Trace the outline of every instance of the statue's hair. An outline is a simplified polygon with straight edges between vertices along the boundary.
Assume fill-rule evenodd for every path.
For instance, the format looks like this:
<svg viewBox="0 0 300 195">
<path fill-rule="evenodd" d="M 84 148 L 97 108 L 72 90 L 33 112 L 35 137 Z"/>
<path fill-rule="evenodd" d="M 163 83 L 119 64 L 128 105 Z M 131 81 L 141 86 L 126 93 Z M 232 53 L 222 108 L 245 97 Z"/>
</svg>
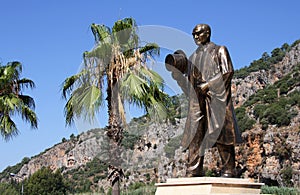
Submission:
<svg viewBox="0 0 300 195">
<path fill-rule="evenodd" d="M 193 34 L 198 31 L 203 30 L 209 31 L 208 32 L 210 37 L 211 33 L 211 29 L 209 25 L 207 24 L 197 24 L 194 28 L 192 34 Z"/>
</svg>

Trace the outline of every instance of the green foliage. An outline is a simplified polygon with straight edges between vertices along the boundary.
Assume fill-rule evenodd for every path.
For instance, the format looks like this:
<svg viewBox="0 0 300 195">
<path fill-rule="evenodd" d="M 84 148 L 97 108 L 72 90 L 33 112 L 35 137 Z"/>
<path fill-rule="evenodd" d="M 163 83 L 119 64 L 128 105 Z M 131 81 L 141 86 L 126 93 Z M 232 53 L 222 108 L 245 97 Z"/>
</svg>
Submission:
<svg viewBox="0 0 300 195">
<path fill-rule="evenodd" d="M 242 106 L 242 107 L 237 108 L 235 109 L 236 117 L 238 125 L 239 128 L 241 132 L 244 132 L 246 130 L 250 130 L 253 126 L 255 124 L 255 120 L 251 119 L 246 113 L 246 108 Z"/>
<path fill-rule="evenodd" d="M 292 46 L 290 46 L 286 43 L 284 43 L 281 48 L 275 48 L 275 49 L 271 51 L 271 56 L 266 52 L 263 53 L 261 58 L 250 63 L 250 65 L 235 71 L 234 77 L 237 78 L 242 78 L 242 79 L 249 75 L 251 72 L 255 72 L 261 70 L 268 70 L 270 69 L 272 64 L 275 64 L 281 61 L 285 55 L 290 49 L 291 47 L 295 46 L 295 42 Z"/>
<path fill-rule="evenodd" d="M 16 115 L 20 115 L 22 119 L 30 124 L 31 128 L 37 129 L 38 124 L 37 117 L 34 111 L 35 105 L 34 99 L 27 95 L 23 95 L 23 89 L 29 88 L 33 88 L 36 86 L 32 80 L 25 78 L 20 78 L 22 71 L 22 63 L 15 61 L 3 66 L 0 63 L 0 133 L 4 139 L 8 140 L 14 136 L 18 135 L 18 128 L 14 122 L 12 117 Z"/>
<path fill-rule="evenodd" d="M 255 94 L 251 95 L 247 101 L 245 102 L 243 106 L 246 107 L 254 106 L 254 111 L 253 113 L 256 119 L 259 119 L 263 129 L 267 129 L 268 124 L 277 125 L 278 127 L 283 126 L 289 125 L 292 118 L 297 115 L 297 111 L 293 110 L 292 106 L 300 106 L 300 92 L 296 90 L 292 92 L 291 91 L 294 87 L 300 85 L 300 65 L 298 64 L 291 72 L 273 84 L 268 86 L 264 89 L 258 90 Z M 243 116 L 244 111 L 240 110 L 237 110 L 237 116 L 238 120 L 243 121 L 238 124 L 242 127 L 248 122 L 243 120 Z"/>
<path fill-rule="evenodd" d="M 121 195 L 130 195 L 128 194 L 133 195 L 154 195 L 156 190 L 156 187 L 153 185 L 147 185 L 141 182 L 137 182 L 135 183 L 134 183 L 130 185 L 129 184 L 128 190 L 123 190 L 121 193 Z"/>
<path fill-rule="evenodd" d="M 3 195 L 19 195 L 20 193 L 12 184 L 6 183 L 0 183 L 0 194 Z"/>
<path fill-rule="evenodd" d="M 263 125 L 264 129 L 267 127 L 266 124 L 271 124 L 279 126 L 285 126 L 290 124 L 290 120 L 297 114 L 295 111 L 295 113 L 290 110 L 291 106 L 298 105 L 299 107 L 300 97 L 300 92 L 298 91 L 293 91 L 295 92 L 291 93 L 287 96 L 281 96 L 276 102 L 275 99 L 272 103 L 268 104 L 255 104 L 254 109 L 254 115 L 257 119 L 259 118 L 260 119 L 260 123 Z M 265 102 L 264 100 L 260 102 Z M 249 103 L 248 101 L 247 106 Z"/>
<path fill-rule="evenodd" d="M 266 118 L 269 123 L 271 124 L 275 124 L 278 126 L 285 126 L 289 124 L 290 122 L 290 117 L 287 110 L 285 109 L 277 103 L 272 103 L 274 104 L 270 104 L 263 113 L 263 114 L 262 118 Z"/>
<path fill-rule="evenodd" d="M 91 192 L 91 189 L 93 186 L 96 187 L 98 186 L 98 181 L 101 179 L 105 179 L 107 175 L 107 171 L 108 165 L 97 158 L 94 158 L 93 160 L 89 162 L 83 167 L 78 167 L 77 169 L 73 169 L 69 171 L 64 174 L 67 179 L 68 177 L 68 182 L 72 187 L 72 193 L 80 193 Z"/>
<path fill-rule="evenodd" d="M 43 167 L 27 179 L 24 184 L 24 190 L 25 194 L 38 195 L 58 195 L 67 194 L 67 190 L 68 188 L 59 170 L 53 173 L 51 169 L 49 168 Z"/>
<path fill-rule="evenodd" d="M 267 86 L 266 88 L 258 90 L 255 94 L 251 95 L 248 100 L 244 103 L 244 106 L 247 107 L 252 105 L 258 102 L 265 104 L 274 102 L 278 97 L 277 94 L 277 89 L 273 86 Z"/>
<path fill-rule="evenodd" d="M 175 150 L 179 148 L 180 146 L 180 145 L 182 138 L 183 135 L 179 135 L 179 136 L 174 137 L 170 139 L 168 143 L 165 145 L 164 149 L 167 157 L 172 159 L 173 157 L 174 159 L 175 151 Z"/>
<path fill-rule="evenodd" d="M 291 88 L 292 90 L 295 86 L 299 85 L 300 81 L 300 74 L 299 67 L 300 69 L 300 64 L 298 64 L 290 73 L 286 75 L 278 81 L 274 83 L 274 87 L 278 89 L 280 89 L 280 94 L 287 94 L 287 93 Z"/>
<path fill-rule="evenodd" d="M 0 180 L 3 179 L 8 179 L 10 177 L 10 173 L 18 173 L 24 165 L 28 163 L 30 160 L 30 158 L 26 157 L 24 157 L 21 162 L 16 164 L 17 165 L 11 166 L 9 166 L 3 170 L 0 174 Z"/>
<path fill-rule="evenodd" d="M 204 168 L 205 174 L 205 176 L 208 177 L 215 177 L 219 176 L 217 172 L 215 170 L 211 170 L 206 168 L 205 170 Z"/>
<path fill-rule="evenodd" d="M 269 186 L 262 186 L 261 190 L 261 194 L 266 194 L 283 195 L 299 195 L 300 193 L 300 191 L 298 189 L 294 188 L 281 187 Z"/>
<path fill-rule="evenodd" d="M 300 39 L 298 40 L 297 40 L 293 43 L 292 43 L 291 47 L 293 47 L 299 44 L 300 43 Z"/>
<path fill-rule="evenodd" d="M 68 78 L 63 82 L 62 91 L 62 95 L 67 101 L 65 108 L 66 125 L 72 125 L 74 117 L 87 117 L 84 119 L 92 119 L 95 113 L 100 110 L 103 103 L 104 95 L 106 94 L 107 105 L 110 118 L 109 122 L 113 121 L 113 116 L 120 117 L 125 124 L 124 115 L 124 107 L 122 104 L 126 101 L 145 109 L 146 113 L 149 113 L 159 117 L 165 119 L 166 113 L 163 103 L 167 101 L 168 95 L 163 92 L 163 80 L 160 75 L 150 69 L 146 63 L 150 56 L 159 54 L 159 48 L 157 44 L 151 43 L 142 46 L 138 38 L 136 21 L 132 18 L 125 18 L 115 22 L 112 28 L 102 25 L 92 24 L 91 29 L 94 35 L 96 43 L 94 49 L 90 52 L 84 52 L 84 63 L 81 72 Z M 120 99 L 121 104 L 114 104 L 112 98 Z M 117 93 L 112 93 L 113 90 Z M 113 102 L 114 106 L 111 105 Z"/>
<path fill-rule="evenodd" d="M 135 134 L 131 134 L 130 132 L 126 131 L 123 132 L 124 137 L 122 141 L 122 145 L 125 149 L 129 149 L 133 150 L 134 149 L 134 145 L 136 144 L 139 139 L 140 141 L 140 136 Z"/>
<path fill-rule="evenodd" d="M 294 92 L 289 94 L 289 102 L 291 106 L 298 105 L 296 106 L 300 107 L 300 91 L 294 91 Z"/>
<path fill-rule="evenodd" d="M 293 185 L 292 178 L 293 174 L 293 170 L 291 166 L 288 166 L 286 167 L 280 171 L 280 174 L 282 178 L 283 185 L 286 187 L 292 187 Z"/>
</svg>

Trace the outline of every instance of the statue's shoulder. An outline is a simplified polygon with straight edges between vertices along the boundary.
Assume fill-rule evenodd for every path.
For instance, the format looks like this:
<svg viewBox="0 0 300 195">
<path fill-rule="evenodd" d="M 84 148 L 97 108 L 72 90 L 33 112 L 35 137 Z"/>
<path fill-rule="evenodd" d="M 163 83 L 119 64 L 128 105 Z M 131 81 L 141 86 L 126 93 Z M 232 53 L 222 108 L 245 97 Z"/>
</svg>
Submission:
<svg viewBox="0 0 300 195">
<path fill-rule="evenodd" d="M 228 55 L 229 52 L 228 51 L 227 47 L 223 45 L 219 46 L 218 45 L 218 50 L 217 50 L 219 54 L 224 55 Z"/>
</svg>

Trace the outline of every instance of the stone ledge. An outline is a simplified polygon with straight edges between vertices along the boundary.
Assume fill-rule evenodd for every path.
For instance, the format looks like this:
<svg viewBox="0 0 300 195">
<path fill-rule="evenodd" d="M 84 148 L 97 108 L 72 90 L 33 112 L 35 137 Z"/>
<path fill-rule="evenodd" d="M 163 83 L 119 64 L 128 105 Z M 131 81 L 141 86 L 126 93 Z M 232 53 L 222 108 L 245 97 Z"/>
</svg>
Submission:
<svg viewBox="0 0 300 195">
<path fill-rule="evenodd" d="M 232 194 L 245 194 L 249 195 L 260 194 L 260 188 L 265 184 L 261 183 L 255 183 L 248 179 L 227 178 L 213 177 L 195 177 L 191 178 L 175 178 L 167 179 L 167 183 L 159 183 L 155 184 L 157 187 L 156 195 L 203 195 L 214 194 L 219 195 Z"/>
</svg>

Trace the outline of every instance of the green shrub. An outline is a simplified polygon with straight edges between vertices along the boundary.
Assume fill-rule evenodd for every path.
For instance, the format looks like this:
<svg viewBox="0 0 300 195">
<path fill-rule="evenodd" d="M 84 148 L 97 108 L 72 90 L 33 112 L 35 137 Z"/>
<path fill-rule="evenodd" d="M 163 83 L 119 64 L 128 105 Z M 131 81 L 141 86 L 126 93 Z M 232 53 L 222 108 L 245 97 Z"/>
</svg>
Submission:
<svg viewBox="0 0 300 195">
<path fill-rule="evenodd" d="M 255 72 L 261 70 L 269 70 L 273 64 L 275 64 L 281 61 L 285 55 L 287 51 L 289 51 L 291 47 L 286 43 L 285 43 L 280 47 L 282 48 L 276 48 L 271 52 L 271 56 L 266 52 L 263 53 L 261 58 L 257 60 L 253 60 L 250 64 L 249 66 L 246 66 L 240 69 L 235 71 L 234 77 L 237 78 L 242 78 L 242 79 L 248 76 L 251 72 Z M 296 41 L 295 43 L 292 45 L 295 45 Z"/>
<path fill-rule="evenodd" d="M 131 134 L 127 131 L 124 131 L 123 136 L 124 136 L 122 141 L 122 145 L 125 149 L 129 149 L 133 150 L 134 149 L 134 145 L 136 144 L 139 139 L 140 141 L 140 137 L 139 135 Z"/>
<path fill-rule="evenodd" d="M 236 117 L 238 125 L 239 128 L 241 132 L 244 132 L 246 130 L 250 130 L 253 126 L 255 124 L 255 120 L 251 119 L 246 113 L 246 111 L 245 107 L 241 106 L 243 107 L 240 107 L 235 109 Z"/>
<path fill-rule="evenodd" d="M 121 195 L 154 195 L 156 190 L 156 187 L 153 185 L 147 185 L 141 182 L 138 182 L 131 184 L 128 189 L 129 190 L 124 191 L 124 189 L 121 193 Z"/>
<path fill-rule="evenodd" d="M 0 180 L 4 178 L 7 179 L 10 177 L 10 173 L 18 173 L 25 164 L 29 164 L 28 163 L 30 160 L 30 158 L 26 157 L 24 157 L 21 162 L 16 164 L 17 165 L 11 166 L 9 166 L 3 170 L 0 174 Z"/>
<path fill-rule="evenodd" d="M 261 194 L 266 194 L 283 195 L 299 195 L 300 193 L 300 191 L 295 188 L 280 187 L 279 189 L 279 187 L 271 186 L 262 186 L 261 190 Z"/>
<path fill-rule="evenodd" d="M 3 195 L 19 195 L 20 193 L 12 184 L 6 183 L 0 183 L 0 194 Z"/>
<path fill-rule="evenodd" d="M 67 191 L 68 187 L 65 182 L 59 170 L 53 173 L 51 169 L 47 167 L 48 168 L 44 167 L 37 171 L 24 182 L 24 190 L 25 194 L 32 194 L 47 195 L 49 194 L 54 195 L 58 195 L 67 194 Z"/>
<path fill-rule="evenodd" d="M 280 171 L 280 175 L 281 175 L 283 181 L 283 185 L 286 187 L 292 187 L 293 185 L 292 178 L 293 174 L 293 170 L 291 166 L 289 166 L 285 168 Z"/>
</svg>

